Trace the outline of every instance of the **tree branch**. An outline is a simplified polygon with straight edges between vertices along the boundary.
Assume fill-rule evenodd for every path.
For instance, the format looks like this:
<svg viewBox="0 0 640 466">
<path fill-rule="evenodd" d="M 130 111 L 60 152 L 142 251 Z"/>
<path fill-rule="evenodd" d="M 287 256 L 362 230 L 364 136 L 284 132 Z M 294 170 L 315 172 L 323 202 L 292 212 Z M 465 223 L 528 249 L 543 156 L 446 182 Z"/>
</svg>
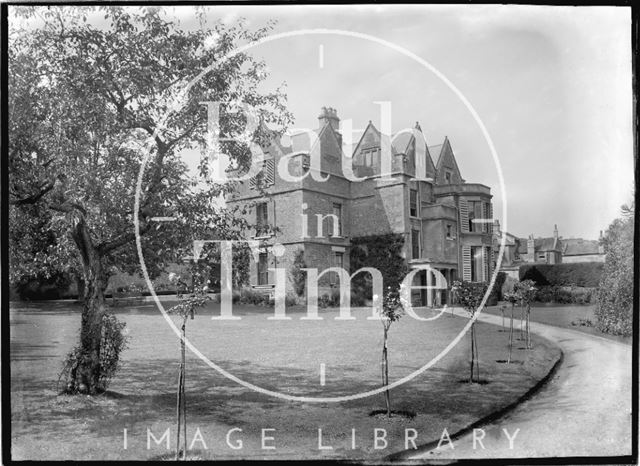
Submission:
<svg viewBox="0 0 640 466">
<path fill-rule="evenodd" d="M 27 197 L 26 198 L 10 200 L 10 205 L 31 205 L 36 203 L 44 196 L 54 188 L 56 179 L 55 178 L 48 181 L 41 185 L 38 192 Z"/>
</svg>

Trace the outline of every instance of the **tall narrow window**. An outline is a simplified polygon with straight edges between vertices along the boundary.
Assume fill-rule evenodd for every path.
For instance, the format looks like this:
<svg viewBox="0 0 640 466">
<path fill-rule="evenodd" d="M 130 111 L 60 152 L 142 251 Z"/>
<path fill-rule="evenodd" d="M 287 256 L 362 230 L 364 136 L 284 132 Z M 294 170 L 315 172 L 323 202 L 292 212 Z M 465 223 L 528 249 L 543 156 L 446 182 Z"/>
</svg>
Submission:
<svg viewBox="0 0 640 466">
<path fill-rule="evenodd" d="M 411 188 L 410 193 L 410 216 L 415 217 L 419 216 L 418 215 L 418 191 Z"/>
<path fill-rule="evenodd" d="M 452 236 L 452 226 L 451 224 L 447 224 L 446 227 L 446 238 L 451 238 Z"/>
<path fill-rule="evenodd" d="M 471 281 L 474 282 L 483 281 L 483 262 L 482 247 L 471 247 Z"/>
<path fill-rule="evenodd" d="M 342 205 L 339 203 L 333 203 L 333 215 L 335 216 L 334 221 L 336 224 L 333 230 L 335 235 L 338 236 L 342 236 Z"/>
<path fill-rule="evenodd" d="M 331 266 L 336 267 L 343 268 L 343 260 L 344 256 L 342 252 L 334 252 L 332 256 L 332 262 Z M 330 284 L 334 285 L 338 283 L 338 274 L 334 272 L 330 272 Z"/>
<path fill-rule="evenodd" d="M 420 257 L 420 231 L 418 230 L 412 229 L 412 233 L 411 237 L 412 243 L 412 259 L 416 259 Z"/>
<path fill-rule="evenodd" d="M 259 253 L 258 270 L 258 285 L 268 285 L 268 253 Z"/>
<path fill-rule="evenodd" d="M 445 173 L 445 180 L 446 184 L 451 184 L 451 172 L 447 171 Z"/>
<path fill-rule="evenodd" d="M 256 236 L 260 236 L 268 234 L 269 225 L 268 216 L 268 204 L 265 202 L 256 205 Z"/>
<path fill-rule="evenodd" d="M 468 201 L 468 206 L 469 232 L 479 232 L 483 231 L 483 222 L 484 218 L 483 213 L 483 203 L 480 201 Z M 481 221 L 477 222 L 474 222 L 476 219 Z"/>
</svg>

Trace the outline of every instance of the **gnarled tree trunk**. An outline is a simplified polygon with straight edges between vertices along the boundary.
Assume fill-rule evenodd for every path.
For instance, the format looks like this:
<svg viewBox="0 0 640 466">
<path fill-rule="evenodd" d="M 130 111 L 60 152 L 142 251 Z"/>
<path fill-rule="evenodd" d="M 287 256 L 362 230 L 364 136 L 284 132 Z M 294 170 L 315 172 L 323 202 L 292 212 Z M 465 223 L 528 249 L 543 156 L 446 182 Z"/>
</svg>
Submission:
<svg viewBox="0 0 640 466">
<path fill-rule="evenodd" d="M 72 233 L 72 236 L 80 254 L 84 275 L 84 293 L 80 335 L 80 351 L 76 362 L 70 373 L 70 379 L 67 386 L 68 391 L 74 393 L 78 392 L 83 393 L 94 394 L 103 390 L 100 381 L 100 350 L 103 320 L 106 310 L 104 295 L 108 279 L 103 268 L 103 259 L 99 252 L 92 242 L 89 229 L 83 217 L 79 219 Z"/>
</svg>

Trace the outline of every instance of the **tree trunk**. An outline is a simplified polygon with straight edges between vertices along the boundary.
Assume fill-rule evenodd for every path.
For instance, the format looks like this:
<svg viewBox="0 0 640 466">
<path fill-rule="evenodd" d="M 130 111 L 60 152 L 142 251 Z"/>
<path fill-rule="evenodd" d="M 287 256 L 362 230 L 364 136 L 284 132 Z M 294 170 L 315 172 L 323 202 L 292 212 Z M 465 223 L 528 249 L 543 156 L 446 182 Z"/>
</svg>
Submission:
<svg viewBox="0 0 640 466">
<path fill-rule="evenodd" d="M 512 354 L 513 340 L 513 328 L 514 310 L 514 306 L 512 303 L 511 314 L 510 324 L 509 345 L 509 354 L 507 362 L 509 364 L 511 361 Z"/>
<path fill-rule="evenodd" d="M 101 385 L 100 349 L 102 334 L 103 317 L 106 311 L 104 292 L 108 280 L 103 268 L 102 258 L 92 241 L 88 227 L 82 217 L 77 223 L 73 231 L 72 236 L 80 254 L 84 276 L 84 286 L 83 305 L 80 334 L 80 351 L 75 367 L 71 370 L 68 391 L 72 393 L 79 393 L 95 394 L 100 392 L 104 389 Z"/>
<path fill-rule="evenodd" d="M 385 327 L 384 332 L 383 350 L 382 357 L 382 370 L 383 386 L 388 387 L 388 361 L 387 342 L 387 330 Z M 385 399 L 387 414 L 389 418 L 391 417 L 390 396 L 388 388 L 385 388 Z"/>
<path fill-rule="evenodd" d="M 526 315 L 526 345 L 527 349 L 531 349 L 532 348 L 531 344 L 530 329 L 530 308 L 531 307 L 527 306 Z"/>
<path fill-rule="evenodd" d="M 471 327 L 471 351 L 470 372 L 470 376 L 469 383 L 473 383 L 473 371 L 475 359 L 475 355 L 474 332 L 475 323 L 473 323 Z"/>
</svg>

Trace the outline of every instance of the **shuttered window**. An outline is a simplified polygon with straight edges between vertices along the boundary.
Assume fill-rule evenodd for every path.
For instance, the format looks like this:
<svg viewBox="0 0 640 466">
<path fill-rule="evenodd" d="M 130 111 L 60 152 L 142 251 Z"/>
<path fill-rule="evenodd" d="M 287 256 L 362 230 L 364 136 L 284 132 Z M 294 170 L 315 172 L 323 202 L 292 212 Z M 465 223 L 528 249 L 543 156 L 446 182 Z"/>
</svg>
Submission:
<svg viewBox="0 0 640 466">
<path fill-rule="evenodd" d="M 462 246 L 462 270 L 463 274 L 462 279 L 465 281 L 471 281 L 471 246 Z"/>
<path fill-rule="evenodd" d="M 466 199 L 460 199 L 459 202 L 460 221 L 461 231 L 464 232 L 469 232 L 468 211 L 468 205 Z"/>
</svg>

